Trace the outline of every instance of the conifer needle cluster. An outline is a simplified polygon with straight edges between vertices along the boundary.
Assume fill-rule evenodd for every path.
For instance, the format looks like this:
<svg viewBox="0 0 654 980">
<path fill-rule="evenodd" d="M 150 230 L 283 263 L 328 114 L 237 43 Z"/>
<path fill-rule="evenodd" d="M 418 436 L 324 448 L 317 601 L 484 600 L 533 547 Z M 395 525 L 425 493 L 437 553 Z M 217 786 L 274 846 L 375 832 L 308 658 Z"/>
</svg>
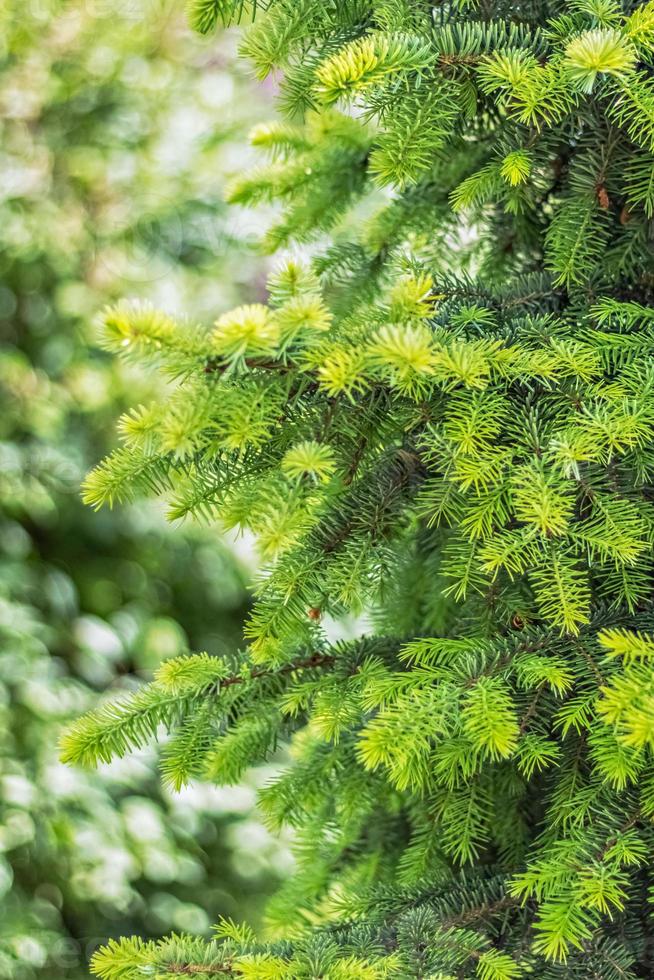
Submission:
<svg viewBox="0 0 654 980">
<path fill-rule="evenodd" d="M 229 195 L 237 204 L 275 203 L 278 216 L 261 243 L 268 249 L 303 242 L 311 259 L 284 262 L 269 282 L 269 302 L 222 313 L 211 330 L 178 324 L 148 307 L 120 306 L 104 316 L 106 345 L 178 379 L 168 400 L 135 409 L 120 423 L 124 444 L 89 476 L 85 497 L 95 507 L 154 492 L 168 496 L 172 519 L 191 516 L 255 532 L 264 562 L 243 651 L 225 660 L 201 654 L 164 663 L 150 685 L 81 719 L 64 739 L 65 759 L 91 764 L 126 752 L 168 729 L 162 769 L 175 787 L 194 777 L 233 784 L 245 768 L 287 745 L 291 762 L 261 797 L 269 823 L 295 827 L 299 870 L 270 906 L 268 942 L 226 922 L 207 944 L 177 936 L 152 945 L 131 938 L 98 952 L 92 968 L 104 980 L 192 975 L 256 978 L 406 978 L 504 980 L 523 977 L 631 980 L 651 973 L 650 863 L 654 840 L 654 574 L 654 339 L 652 218 L 654 213 L 654 3 L 589 0 L 434 4 L 428 0 L 272 0 L 258 9 L 234 0 L 191 0 L 191 19 L 202 32 L 254 12 L 242 46 L 260 76 L 281 71 L 280 105 L 287 118 L 253 133 L 268 161 L 234 182 Z M 367 610 L 373 627 L 359 640 L 330 644 L 322 621 Z"/>
</svg>

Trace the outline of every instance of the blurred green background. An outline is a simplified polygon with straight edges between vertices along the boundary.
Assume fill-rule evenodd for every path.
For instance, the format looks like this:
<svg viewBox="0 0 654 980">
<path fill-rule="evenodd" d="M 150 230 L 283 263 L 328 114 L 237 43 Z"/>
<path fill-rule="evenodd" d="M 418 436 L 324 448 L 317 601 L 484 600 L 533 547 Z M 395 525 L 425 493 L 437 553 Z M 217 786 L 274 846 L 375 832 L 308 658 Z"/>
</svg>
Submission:
<svg viewBox="0 0 654 980">
<path fill-rule="evenodd" d="M 257 921 L 262 902 L 288 868 L 288 854 L 257 822 L 252 812 L 258 773 L 230 793 L 196 785 L 176 797 L 163 790 L 147 753 L 91 774 L 67 769 L 57 762 L 56 740 L 64 722 L 97 702 L 100 692 L 133 686 L 164 658 L 190 649 L 219 653 L 238 644 L 247 602 L 248 564 L 210 530 L 170 529 L 153 508 L 131 507 L 95 515 L 79 503 L 79 480 L 114 442 L 114 420 L 152 382 L 95 350 L 93 321 L 100 307 L 122 296 L 142 296 L 171 311 L 184 310 L 204 320 L 259 289 L 264 273 L 248 248 L 250 231 L 237 209 L 226 210 L 221 194 L 226 176 L 241 168 L 249 155 L 245 140 L 254 107 L 265 116 L 267 98 L 236 68 L 232 37 L 206 42 L 189 34 L 179 3 L 162 0 L 4 0 L 0 5 L 0 676 L 0 978 L 88 977 L 86 960 L 99 941 L 123 934 L 157 935 L 174 929 L 203 932 L 222 914 Z"/>
</svg>

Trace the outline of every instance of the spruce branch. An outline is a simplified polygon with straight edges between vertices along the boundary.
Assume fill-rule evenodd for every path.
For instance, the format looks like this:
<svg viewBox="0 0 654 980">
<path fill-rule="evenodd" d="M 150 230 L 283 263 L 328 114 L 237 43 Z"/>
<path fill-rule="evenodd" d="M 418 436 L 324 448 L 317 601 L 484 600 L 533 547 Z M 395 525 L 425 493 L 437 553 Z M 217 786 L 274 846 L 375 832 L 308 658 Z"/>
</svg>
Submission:
<svg viewBox="0 0 654 980">
<path fill-rule="evenodd" d="M 219 314 L 214 331 L 196 332 L 151 311 L 121 309 L 112 319 L 110 344 L 176 377 L 177 394 L 123 418 L 124 448 L 89 479 L 91 500 L 99 504 L 137 491 L 175 493 L 174 515 L 195 515 L 255 534 L 264 566 L 245 633 L 250 645 L 246 670 L 219 669 L 203 658 L 172 666 L 153 689 L 189 702 L 146 705 L 145 722 L 108 716 L 102 746 L 139 744 L 162 721 L 174 731 L 163 765 L 174 783 L 198 773 L 231 784 L 283 739 L 292 740 L 292 762 L 261 797 L 272 825 L 292 824 L 297 834 L 298 871 L 273 903 L 271 915 L 293 939 L 280 946 L 232 936 L 228 962 L 266 976 L 463 976 L 508 980 L 520 974 L 630 980 L 646 973 L 646 857 L 654 845 L 654 684 L 652 680 L 654 480 L 653 84 L 653 5 L 577 0 L 554 14 L 546 5 L 456 4 L 442 10 L 411 0 L 340 4 L 279 0 L 266 5 L 245 44 L 259 75 L 282 70 L 282 106 L 294 115 L 252 134 L 265 163 L 233 181 L 228 196 L 240 205 L 277 204 L 279 217 L 262 244 L 267 250 L 310 243 L 311 262 L 286 261 L 270 278 L 268 300 Z M 332 617 L 367 614 L 370 636 L 345 647 L 328 643 L 322 630 Z M 195 11 L 201 30 L 240 6 L 202 1 Z M 202 952 L 186 950 L 172 962 L 200 966 Z"/>
</svg>

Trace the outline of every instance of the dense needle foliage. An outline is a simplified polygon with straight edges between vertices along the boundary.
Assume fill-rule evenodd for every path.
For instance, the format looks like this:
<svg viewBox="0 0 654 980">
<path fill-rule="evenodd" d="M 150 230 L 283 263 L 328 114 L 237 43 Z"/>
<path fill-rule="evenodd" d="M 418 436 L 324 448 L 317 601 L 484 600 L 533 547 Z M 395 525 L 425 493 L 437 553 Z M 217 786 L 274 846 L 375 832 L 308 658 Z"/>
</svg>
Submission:
<svg viewBox="0 0 654 980">
<path fill-rule="evenodd" d="M 149 307 L 121 305 L 104 314 L 106 347 L 160 368 L 180 382 L 169 398 L 129 412 L 120 422 L 125 444 L 88 477 L 85 497 L 95 507 L 155 491 L 169 496 L 171 517 L 191 515 L 256 533 L 264 564 L 242 654 L 220 659 L 200 654 L 164 662 L 151 685 L 131 699 L 109 702 L 78 722 L 64 739 L 64 758 L 81 764 L 121 755 L 168 727 L 163 772 L 179 784 L 198 776 L 229 784 L 281 743 L 290 743 L 291 764 L 261 796 L 270 823 L 296 828 L 299 871 L 270 906 L 270 945 L 227 923 L 208 946 L 178 936 L 155 945 L 127 939 L 98 953 L 92 968 L 106 980 L 175 975 L 311 978 L 633 978 L 651 975 L 650 858 L 654 844 L 654 740 L 653 613 L 654 339 L 652 217 L 654 210 L 654 4 L 599 0 L 431 3 L 427 0 L 273 0 L 259 6 L 242 46 L 262 77 L 281 68 L 280 103 L 287 120 L 256 128 L 253 139 L 270 161 L 234 181 L 229 194 L 235 203 L 278 202 L 279 215 L 263 241 L 267 248 L 310 242 L 311 262 L 285 261 L 269 281 L 269 301 L 222 313 L 211 331 L 179 323 Z M 252 9 L 242 1 L 191 0 L 191 19 L 203 33 Z M 329 644 L 324 620 L 367 609 L 372 627 L 354 642 Z"/>
</svg>

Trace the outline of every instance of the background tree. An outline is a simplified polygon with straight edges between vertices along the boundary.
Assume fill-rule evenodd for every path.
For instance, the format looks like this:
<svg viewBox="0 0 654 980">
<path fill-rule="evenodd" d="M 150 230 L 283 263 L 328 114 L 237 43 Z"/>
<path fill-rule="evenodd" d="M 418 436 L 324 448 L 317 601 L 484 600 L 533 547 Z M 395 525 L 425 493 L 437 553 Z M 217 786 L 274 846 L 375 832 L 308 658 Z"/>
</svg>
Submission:
<svg viewBox="0 0 654 980">
<path fill-rule="evenodd" d="M 95 704 L 99 688 L 133 689 L 139 676 L 165 657 L 199 645 L 218 653 L 236 644 L 249 603 L 245 588 L 246 571 L 213 533 L 172 533 L 151 507 L 127 508 L 98 520 L 78 500 L 83 472 L 109 447 L 108 426 L 129 398 L 150 396 L 154 386 L 139 372 L 88 352 L 94 312 L 128 288 L 201 312 L 213 296 L 236 300 L 244 282 L 245 231 L 224 214 L 219 177 L 242 150 L 239 135 L 248 121 L 245 98 L 238 109 L 224 107 L 232 92 L 248 90 L 227 44 L 210 50 L 189 35 L 171 9 L 162 22 L 160 4 L 50 2 L 2 4 L 0 79 L 3 181 L 0 196 L 0 328 L 3 343 L 0 374 L 0 976 L 20 980 L 88 977 L 87 958 L 101 938 L 135 930 L 151 936 L 173 928 L 203 932 L 217 913 L 257 917 L 262 898 L 281 872 L 277 848 L 250 817 L 253 783 L 231 801 L 196 789 L 178 801 L 154 778 L 149 755 L 97 774 L 67 771 L 57 760 L 56 742 L 63 723 Z"/>
<path fill-rule="evenodd" d="M 299 871 L 269 907 L 270 945 L 227 923 L 209 945 L 178 937 L 154 945 L 127 939 L 98 953 L 92 966 L 99 977 L 173 976 L 478 978 L 634 978 L 651 975 L 650 856 L 653 844 L 652 473 L 654 458 L 652 247 L 654 116 L 654 4 L 594 0 L 433 4 L 427 0 L 360 0 L 344 4 L 276 0 L 261 11 L 242 45 L 261 75 L 282 68 L 281 105 L 290 120 L 255 129 L 254 139 L 271 161 L 234 181 L 233 202 L 279 201 L 279 218 L 265 237 L 267 247 L 316 242 L 310 267 L 288 260 L 270 280 L 269 299 L 221 314 L 213 330 L 195 330 L 151 309 L 118 306 L 105 315 L 105 345 L 178 376 L 171 396 L 130 412 L 120 424 L 125 444 L 88 477 L 86 499 L 96 506 L 155 490 L 169 495 L 173 517 L 193 514 L 255 531 L 265 565 L 240 656 L 173 658 L 133 698 L 103 705 L 73 726 L 63 744 L 67 761 L 91 764 L 148 742 L 160 722 L 173 731 L 163 757 L 164 774 L 180 784 L 198 774 L 228 784 L 286 740 L 293 762 L 260 797 L 271 824 L 296 827 Z M 356 642 L 330 644 L 325 627 L 332 616 L 369 609 L 372 628 Z M 252 8 L 226 0 L 193 0 L 190 15 L 201 32 Z"/>
</svg>

